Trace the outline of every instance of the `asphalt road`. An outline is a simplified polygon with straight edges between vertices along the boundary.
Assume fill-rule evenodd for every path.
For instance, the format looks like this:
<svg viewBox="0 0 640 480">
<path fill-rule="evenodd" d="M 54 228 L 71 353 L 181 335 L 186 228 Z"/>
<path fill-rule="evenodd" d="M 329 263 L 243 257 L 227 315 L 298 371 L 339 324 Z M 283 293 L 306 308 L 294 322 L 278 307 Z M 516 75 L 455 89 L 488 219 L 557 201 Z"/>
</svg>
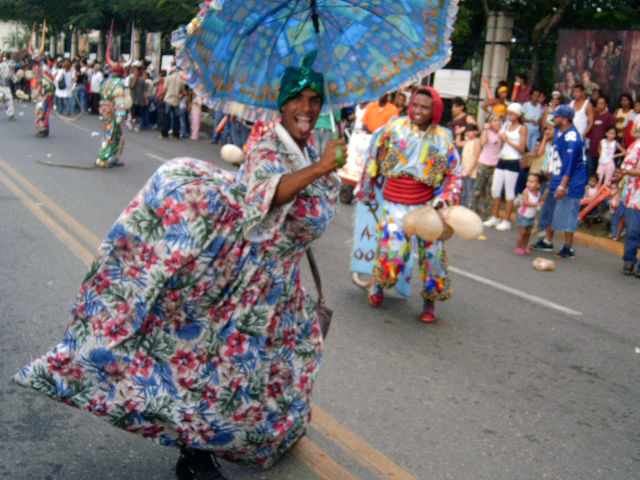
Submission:
<svg viewBox="0 0 640 480">
<path fill-rule="evenodd" d="M 348 270 L 354 206 L 344 205 L 333 225 L 315 247 L 329 304 L 335 311 L 322 370 L 314 390 L 317 412 L 309 436 L 269 472 L 223 464 L 223 471 L 232 479 L 533 479 L 640 479 L 640 332 L 640 279 L 622 277 L 619 257 L 578 245 L 576 259 L 558 262 L 554 272 L 538 272 L 531 267 L 531 259 L 514 256 L 516 232 L 487 231 L 488 240 L 470 243 L 454 237 L 448 245 L 455 298 L 438 305 L 439 323 L 425 326 L 418 321 L 421 303 L 416 289 L 408 301 L 390 293 L 380 309 L 369 308 L 364 291 L 352 284 Z M 158 140 L 157 132 L 127 133 L 123 168 L 89 171 L 47 167 L 36 163 L 36 159 L 88 166 L 96 156 L 102 125 L 96 117 L 85 117 L 72 124 L 53 118 L 50 138 L 36 138 L 31 105 L 17 105 L 18 121 L 10 122 L 0 112 L 0 312 L 0 477 L 10 479 L 172 479 L 177 452 L 115 429 L 88 414 L 41 397 L 8 381 L 30 358 L 41 355 L 61 339 L 72 300 L 98 242 L 125 205 L 162 161 L 184 154 L 222 165 L 218 148 L 205 140 Z M 313 291 L 310 275 L 305 271 L 305 284 Z"/>
</svg>

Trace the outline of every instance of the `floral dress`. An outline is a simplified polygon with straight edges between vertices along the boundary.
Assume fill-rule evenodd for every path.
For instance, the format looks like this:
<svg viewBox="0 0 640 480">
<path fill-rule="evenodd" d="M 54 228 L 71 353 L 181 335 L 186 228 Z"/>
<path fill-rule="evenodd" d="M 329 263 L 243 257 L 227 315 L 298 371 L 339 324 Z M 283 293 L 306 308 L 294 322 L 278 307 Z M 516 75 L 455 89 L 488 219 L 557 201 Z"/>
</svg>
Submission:
<svg viewBox="0 0 640 480">
<path fill-rule="evenodd" d="M 190 158 L 174 159 L 159 168 L 116 221 L 101 246 L 74 302 L 71 320 L 62 342 L 18 373 L 13 380 L 57 400 L 88 411 L 118 427 L 141 435 L 163 445 L 207 449 L 231 461 L 268 467 L 303 434 L 310 419 L 312 388 L 322 355 L 322 338 L 314 303 L 301 285 L 299 263 L 311 241 L 320 236 L 334 217 L 339 186 L 336 174 L 325 175 L 305 188 L 288 204 L 270 207 L 281 176 L 299 168 L 297 155 L 290 153 L 273 128 L 250 149 L 245 163 L 237 175 Z M 317 154 L 309 148 L 310 161 L 317 161 Z"/>
</svg>

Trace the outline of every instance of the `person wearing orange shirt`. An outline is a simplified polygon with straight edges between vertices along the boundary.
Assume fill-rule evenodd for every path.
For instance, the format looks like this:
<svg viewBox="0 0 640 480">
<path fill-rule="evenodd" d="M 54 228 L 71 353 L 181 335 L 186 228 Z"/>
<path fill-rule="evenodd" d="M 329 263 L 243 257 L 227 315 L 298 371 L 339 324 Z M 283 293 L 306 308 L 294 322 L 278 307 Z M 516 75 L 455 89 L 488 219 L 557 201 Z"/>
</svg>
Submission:
<svg viewBox="0 0 640 480">
<path fill-rule="evenodd" d="M 388 95 L 384 94 L 377 102 L 371 102 L 367 107 L 363 119 L 363 124 L 368 133 L 372 133 L 387 123 L 390 119 L 399 115 L 398 108 L 393 103 L 388 101 Z"/>
</svg>

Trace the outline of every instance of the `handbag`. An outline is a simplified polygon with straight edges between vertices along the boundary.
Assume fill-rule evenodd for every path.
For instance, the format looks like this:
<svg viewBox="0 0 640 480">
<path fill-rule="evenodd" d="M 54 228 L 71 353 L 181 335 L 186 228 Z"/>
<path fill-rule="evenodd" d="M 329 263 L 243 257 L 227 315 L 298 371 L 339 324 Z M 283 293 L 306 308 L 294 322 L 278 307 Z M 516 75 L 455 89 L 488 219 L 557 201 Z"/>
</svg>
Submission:
<svg viewBox="0 0 640 480">
<path fill-rule="evenodd" d="M 318 297 L 316 303 L 316 307 L 319 319 L 320 327 L 324 339 L 327 336 L 332 318 L 333 312 L 330 308 L 326 306 L 322 290 L 320 275 L 311 249 L 309 248 L 306 252 L 314 282 L 316 286 Z"/>
<path fill-rule="evenodd" d="M 57 82 L 58 89 L 62 90 L 66 89 L 66 82 L 65 75 L 63 72 Z"/>
</svg>

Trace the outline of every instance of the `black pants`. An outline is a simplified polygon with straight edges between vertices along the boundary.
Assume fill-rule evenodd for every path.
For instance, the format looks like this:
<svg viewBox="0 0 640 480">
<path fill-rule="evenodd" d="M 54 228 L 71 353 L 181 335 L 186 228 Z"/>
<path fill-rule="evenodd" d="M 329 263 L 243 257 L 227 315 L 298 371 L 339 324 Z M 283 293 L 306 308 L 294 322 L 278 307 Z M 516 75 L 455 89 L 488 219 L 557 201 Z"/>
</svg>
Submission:
<svg viewBox="0 0 640 480">
<path fill-rule="evenodd" d="M 91 106 L 92 114 L 96 115 L 99 113 L 100 93 L 93 93 L 92 91 L 91 96 Z"/>
</svg>

